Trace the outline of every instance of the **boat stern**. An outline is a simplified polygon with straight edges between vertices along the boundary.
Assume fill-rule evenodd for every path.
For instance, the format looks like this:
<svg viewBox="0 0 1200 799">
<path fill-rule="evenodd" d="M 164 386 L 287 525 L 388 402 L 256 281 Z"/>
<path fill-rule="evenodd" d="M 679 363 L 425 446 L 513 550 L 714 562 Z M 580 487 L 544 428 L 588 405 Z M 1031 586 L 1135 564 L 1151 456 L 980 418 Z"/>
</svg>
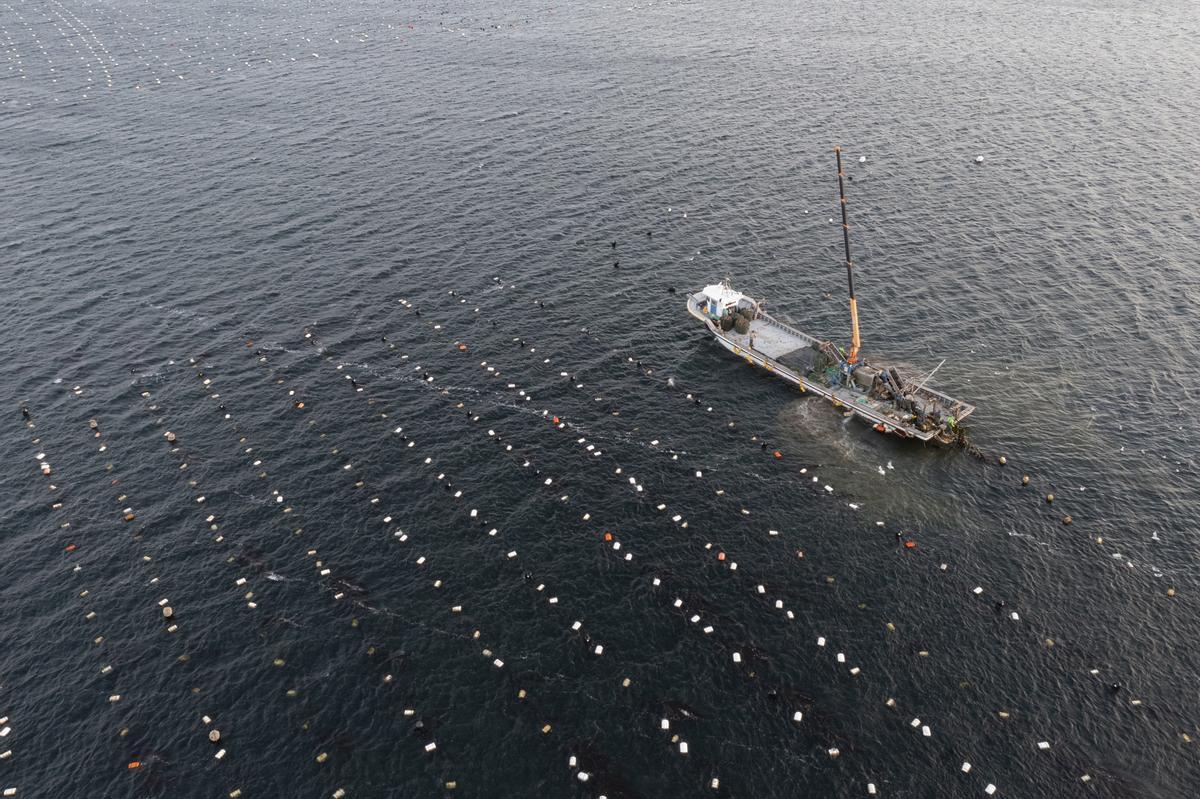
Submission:
<svg viewBox="0 0 1200 799">
<path fill-rule="evenodd" d="M 709 318 L 707 314 L 708 298 L 703 292 L 695 292 L 688 295 L 687 300 L 687 309 L 690 315 L 703 322 L 707 322 Z"/>
</svg>

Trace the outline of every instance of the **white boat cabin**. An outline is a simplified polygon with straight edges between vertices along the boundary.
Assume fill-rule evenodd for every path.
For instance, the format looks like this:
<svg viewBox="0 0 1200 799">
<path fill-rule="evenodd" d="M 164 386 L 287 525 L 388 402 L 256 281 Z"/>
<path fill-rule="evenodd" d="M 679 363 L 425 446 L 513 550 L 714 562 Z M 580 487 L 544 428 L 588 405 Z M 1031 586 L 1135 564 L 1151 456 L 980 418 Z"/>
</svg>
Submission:
<svg viewBox="0 0 1200 799">
<path fill-rule="evenodd" d="M 701 293 L 703 297 L 703 311 L 711 320 L 718 320 L 732 313 L 743 310 L 754 310 L 757 314 L 758 308 L 758 303 L 748 296 L 732 288 L 728 280 L 721 283 L 706 286 Z"/>
</svg>

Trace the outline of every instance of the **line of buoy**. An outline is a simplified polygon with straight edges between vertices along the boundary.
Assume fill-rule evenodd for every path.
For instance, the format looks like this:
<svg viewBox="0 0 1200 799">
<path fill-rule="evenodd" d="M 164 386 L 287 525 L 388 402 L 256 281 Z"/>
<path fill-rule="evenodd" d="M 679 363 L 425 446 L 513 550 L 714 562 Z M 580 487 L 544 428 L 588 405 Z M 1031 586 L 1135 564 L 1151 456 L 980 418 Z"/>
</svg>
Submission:
<svg viewBox="0 0 1200 799">
<path fill-rule="evenodd" d="M 328 578 L 320 592 L 325 596 L 334 595 L 336 602 L 338 586 L 333 580 L 329 566 L 320 560 L 312 561 L 318 554 L 315 549 L 309 549 L 305 557 L 311 567 L 320 570 L 318 579 Z M 217 402 L 224 419 L 238 428 L 219 393 L 213 391 L 213 381 L 205 376 L 193 359 L 192 364 L 197 370 L 203 381 L 201 391 L 207 398 Z M 258 595 L 249 588 L 247 577 L 239 576 L 234 582 L 234 590 L 241 594 L 251 612 L 258 608 Z M 275 502 L 274 506 L 280 510 L 280 524 L 290 532 L 293 509 L 290 505 L 283 502 Z M 219 544 L 225 541 L 225 534 L 219 530 L 215 514 L 209 513 L 204 520 L 214 534 L 213 541 Z M 186 471 L 189 458 L 177 447 L 172 447 L 172 453 L 179 456 L 181 470 Z M 225 736 L 217 727 L 208 731 L 209 740 L 217 745 Z M 271 665 L 272 669 L 285 668 L 289 662 L 289 658 L 276 656 Z M 188 485 L 196 500 L 204 499 L 202 494 L 197 496 L 202 489 L 193 479 Z M 301 693 L 295 688 L 289 688 L 286 692 L 286 699 L 295 700 Z M 220 748 L 215 755 L 216 759 L 223 759 L 228 749 Z M 274 576 L 279 579 L 277 567 L 268 572 L 268 580 Z M 405 710 L 405 716 L 414 716 L 415 710 L 411 707 Z M 244 448 L 245 453 L 253 458 L 253 447 Z M 282 496 L 277 489 L 271 493 L 278 501 Z M 149 405 L 148 410 L 159 412 L 158 405 Z M 204 724 L 212 724 L 211 719 L 205 715 Z M 240 789 L 236 789 L 229 795 L 240 794 Z M 144 392 L 142 397 L 149 399 L 149 392 Z M 205 513 L 214 509 L 205 506 Z M 358 626 L 353 619 L 350 627 Z M 323 762 L 324 757 L 318 757 L 318 762 Z M 232 563 L 232 555 L 228 560 Z M 158 423 L 163 423 L 160 417 Z"/>
<path fill-rule="evenodd" d="M 914 542 L 909 541 L 906 545 L 910 547 L 914 546 Z M 559 420 L 556 416 L 554 420 L 558 424 Z"/>
<path fill-rule="evenodd" d="M 406 301 L 401 301 L 401 305 L 406 308 L 410 309 L 412 308 L 412 304 Z M 998 459 L 1002 466 L 1007 463 L 1007 458 L 1003 455 Z M 1026 485 L 1030 482 L 1027 474 L 1022 481 L 1022 485 Z M 849 503 L 850 507 L 855 510 L 858 507 L 856 503 Z M 640 372 L 642 364 L 639 360 L 637 363 Z M 1071 524 L 1073 520 L 1070 521 L 1064 520 L 1064 524 Z M 1097 539 L 1097 543 L 1103 544 L 1102 539 Z M 725 493 L 722 491 L 717 491 L 719 496 Z M 436 327 L 441 330 L 442 325 L 438 324 Z M 522 348 L 524 348 L 524 340 L 521 340 Z M 627 358 L 628 361 L 632 362 L 634 358 Z M 886 474 L 881 467 L 880 472 Z M 480 309 L 475 308 L 476 314 Z M 1127 563 L 1127 565 L 1132 566 L 1132 563 Z M 827 490 L 832 490 L 827 486 L 826 486 Z M 765 448 L 765 444 L 762 444 L 763 448 Z M 891 464 L 889 463 L 889 469 L 891 468 Z M 546 358 L 546 362 L 550 361 Z M 526 350 L 522 349 L 523 353 Z M 690 400 L 691 395 L 688 396 Z M 657 443 L 656 441 L 651 443 Z M 803 473 L 803 469 L 800 471 Z M 911 548 L 911 544 L 910 546 L 907 548 Z"/>
<path fill-rule="evenodd" d="M 492 664 L 497 670 L 504 669 L 504 662 L 499 658 L 492 657 L 492 653 L 490 649 L 484 649 L 485 655 L 492 658 Z M 386 516 L 385 526 L 393 536 L 399 538 L 395 534 L 400 532 L 400 528 L 391 526 L 392 519 L 391 516 Z M 456 605 L 451 608 L 451 612 L 455 614 L 459 614 L 463 611 L 461 605 Z M 359 478 L 355 483 L 356 487 L 364 487 L 365 483 L 359 474 L 354 475 Z M 423 567 L 427 564 L 424 556 L 417 558 L 416 564 Z M 478 642 L 480 637 L 479 631 L 477 629 L 470 638 L 473 642 Z M 594 647 L 596 655 L 600 655 L 605 649 L 601 646 L 595 643 Z M 296 389 L 288 388 L 289 400 L 296 396 Z M 355 383 L 351 383 L 356 393 L 361 393 L 361 386 Z M 441 589 L 441 581 L 434 581 L 435 589 Z M 280 385 L 286 385 L 282 378 L 277 378 L 276 383 Z M 347 466 L 352 466 L 357 473 L 358 469 L 352 460 Z M 333 450 L 338 453 L 340 457 L 345 457 L 338 447 Z M 509 552 L 509 557 L 515 556 L 516 552 Z M 296 408 L 296 404 L 293 400 L 292 407 Z M 557 598 L 552 598 L 553 603 L 557 602 Z M 522 700 L 526 697 L 522 695 L 518 698 Z M 402 534 L 406 539 L 408 534 Z M 264 363 L 261 359 L 259 363 Z M 520 693 L 524 695 L 524 690 Z"/>
<path fill-rule="evenodd" d="M 338 364 L 335 369 L 352 387 L 356 395 L 362 394 L 373 408 L 371 413 L 384 422 L 383 426 L 387 429 L 389 438 L 398 439 L 404 444 L 400 450 L 405 453 L 412 453 L 431 474 L 439 469 L 428 455 L 421 460 L 421 450 L 414 450 L 416 443 L 411 437 L 404 433 L 405 426 L 393 427 L 394 419 L 392 414 L 379 411 L 374 397 L 364 391 L 364 386 L 344 371 L 346 364 Z M 546 605 L 559 606 L 560 598 L 534 576 L 532 572 L 526 570 L 523 575 L 525 581 L 532 585 L 536 585 L 536 592 L 545 597 Z M 593 656 L 598 659 L 605 654 L 605 646 L 596 642 L 589 632 L 582 632 L 582 637 Z M 398 527 L 393 527 L 394 518 L 390 515 L 383 518 L 385 531 L 396 537 L 402 530 Z M 442 484 L 453 486 L 459 484 L 440 470 L 433 480 L 434 485 Z M 572 632 L 579 633 L 584 627 L 584 623 L 579 617 L 569 626 Z M 326 350 L 319 342 L 313 339 L 312 332 L 308 331 L 305 336 L 319 351 Z M 365 486 L 366 482 L 361 477 L 361 469 L 351 458 L 356 474 L 360 478 L 355 486 Z M 473 508 L 468 513 L 469 519 L 478 520 L 479 516 L 478 509 Z M 549 734 L 554 725 L 547 724 L 542 727 L 543 734 Z M 510 550 L 504 554 L 507 559 L 515 558 L 518 552 Z M 467 499 L 460 490 L 454 493 L 453 498 L 463 500 Z M 626 676 L 621 683 L 623 688 L 628 688 L 632 681 Z M 489 531 L 489 537 L 494 537 L 499 533 L 495 527 Z M 408 540 L 408 533 L 397 536 L 402 541 Z M 525 699 L 525 691 L 521 690 L 518 695 L 518 699 Z M 500 669 L 504 664 L 497 659 L 494 664 Z M 460 510 L 467 507 L 461 503 L 456 505 Z M 505 549 L 508 545 L 501 542 L 501 550 Z M 619 542 L 615 542 L 616 549 L 620 548 Z M 339 449 L 339 458 L 344 455 Z M 570 615 L 581 615 L 576 612 Z M 559 501 L 566 501 L 565 497 Z"/>
<path fill-rule="evenodd" d="M 642 362 L 640 360 L 636 360 L 636 366 L 640 374 L 648 375 L 652 373 L 652 370 L 643 368 Z M 1003 466 L 1003 465 L 1007 464 L 1007 456 L 1001 455 L 998 459 L 998 463 Z M 412 310 L 413 306 L 410 302 L 401 300 L 401 306 Z M 600 339 L 589 332 L 588 335 L 590 340 L 600 343 L 604 343 Z M 635 360 L 632 356 L 626 359 L 626 361 L 632 364 Z M 1024 486 L 1028 484 L 1027 476 L 1023 481 Z M 687 398 L 692 400 L 692 395 L 688 393 Z M 751 440 L 757 440 L 758 436 L 754 436 Z M 453 292 L 454 296 L 458 296 L 458 292 Z M 549 359 L 545 359 L 545 363 L 549 363 Z M 778 456 L 780 452 L 777 451 L 774 453 Z M 524 340 L 522 338 L 521 342 L 524 346 Z M 479 312 L 478 307 L 474 311 Z M 520 350 L 524 352 L 524 347 Z M 766 448 L 764 443 L 762 448 Z M 464 298 L 461 302 L 465 302 Z M 711 407 L 707 410 L 711 411 Z M 700 401 L 696 400 L 697 404 Z"/>
<path fill-rule="evenodd" d="M 123 692 L 114 690 L 121 679 L 112 663 L 105 663 L 99 669 L 99 673 L 106 678 L 102 691 L 108 694 L 108 704 L 125 709 L 129 704 L 129 693 L 137 689 L 128 688 Z M 106 459 L 111 458 L 109 444 L 103 437 L 98 420 L 93 418 L 86 423 L 94 438 L 103 440 L 97 451 Z M 120 486 L 121 493 L 115 498 L 119 506 L 130 502 L 120 478 L 113 477 L 110 486 Z M 163 617 L 168 620 L 174 615 L 166 597 L 156 601 Z M 94 636 L 91 643 L 97 648 L 107 648 L 108 637 L 101 633 Z M 161 590 L 161 576 L 156 572 L 147 584 L 155 587 L 156 592 Z M 92 589 L 84 588 L 77 593 L 79 597 L 90 603 L 93 597 Z M 136 770 L 142 767 L 143 761 L 135 758 L 127 764 L 126 770 Z M 121 512 L 122 519 L 127 523 L 135 516 L 127 505 Z M 143 564 L 157 563 L 150 554 L 143 554 L 138 560 Z M 65 512 L 65 502 L 59 501 L 52 504 L 52 509 L 57 512 Z M 105 465 L 105 473 L 114 474 L 115 464 L 109 459 Z M 178 624 L 172 622 L 164 629 L 168 633 L 178 633 Z M 83 564 L 77 561 L 71 573 L 83 574 Z M 95 611 L 90 611 L 84 617 L 90 621 L 96 621 L 99 617 Z M 129 728 L 122 725 L 117 733 L 123 738 L 129 734 Z M 78 551 L 74 543 L 67 545 L 66 552 L 71 553 Z M 60 529 L 70 528 L 70 522 L 60 523 Z M 33 427 L 31 414 L 26 413 L 26 418 L 30 420 L 29 427 Z M 0 736 L 7 736 L 8 728 L 0 730 Z M 51 484 L 51 489 L 56 492 L 59 486 Z M 40 438 L 34 437 L 34 444 L 40 444 Z M 11 750 L 2 756 L 11 757 Z"/>
<path fill-rule="evenodd" d="M 549 417 L 554 426 L 560 429 L 565 428 L 565 423 L 557 417 Z M 857 667 L 852 667 L 850 672 L 853 676 L 857 676 L 860 671 Z M 607 542 L 612 541 L 612 535 L 606 533 L 603 539 Z M 734 659 L 735 663 L 740 662 L 740 654 L 736 653 Z M 490 437 L 495 435 L 495 431 L 491 429 L 487 430 L 489 437 Z M 579 443 L 583 443 L 585 439 L 579 439 Z M 694 617 L 692 621 L 697 621 L 699 617 Z M 759 585 L 760 593 L 762 593 L 761 588 Z M 732 567 L 736 569 L 736 564 Z M 619 542 L 615 545 L 619 546 Z"/>
</svg>

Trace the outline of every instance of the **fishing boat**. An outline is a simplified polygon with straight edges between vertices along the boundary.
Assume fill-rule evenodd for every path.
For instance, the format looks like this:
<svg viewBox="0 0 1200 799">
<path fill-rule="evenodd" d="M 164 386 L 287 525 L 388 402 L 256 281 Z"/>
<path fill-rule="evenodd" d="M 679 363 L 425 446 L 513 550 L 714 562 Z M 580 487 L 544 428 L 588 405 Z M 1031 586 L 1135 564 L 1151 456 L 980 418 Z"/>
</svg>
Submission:
<svg viewBox="0 0 1200 799">
<path fill-rule="evenodd" d="M 763 302 L 733 288 L 730 278 L 688 295 L 687 310 L 702 323 L 721 345 L 750 364 L 763 369 L 809 393 L 825 398 L 846 414 L 861 418 L 879 432 L 920 441 L 947 444 L 966 442 L 962 422 L 975 410 L 974 406 L 937 391 L 926 384 L 945 361 L 923 376 L 878 359 L 862 356 L 857 304 L 855 296 L 843 171 L 840 148 L 836 149 L 852 338 L 848 350 L 801 331 L 766 312 Z"/>
</svg>

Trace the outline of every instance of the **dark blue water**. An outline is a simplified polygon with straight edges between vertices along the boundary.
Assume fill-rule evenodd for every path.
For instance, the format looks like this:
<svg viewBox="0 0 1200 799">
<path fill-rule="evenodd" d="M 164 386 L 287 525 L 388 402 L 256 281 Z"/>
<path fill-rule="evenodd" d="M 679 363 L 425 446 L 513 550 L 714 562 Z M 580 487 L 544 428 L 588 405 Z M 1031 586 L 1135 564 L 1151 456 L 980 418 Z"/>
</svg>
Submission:
<svg viewBox="0 0 1200 799">
<path fill-rule="evenodd" d="M 1193 796 L 1199 775 L 1197 381 L 1200 279 L 1197 209 L 1200 19 L 1192 2 L 934 3 L 357 4 L 0 1 L 0 309 L 6 322 L 0 447 L 0 787 L 25 796 L 849 796 L 1010 796 Z M 847 338 L 832 145 L 845 148 L 865 349 L 927 371 L 946 358 L 934 384 L 979 406 L 970 433 L 985 457 L 894 442 L 746 366 L 707 340 L 683 309 L 683 293 L 725 276 L 807 331 Z"/>
</svg>

